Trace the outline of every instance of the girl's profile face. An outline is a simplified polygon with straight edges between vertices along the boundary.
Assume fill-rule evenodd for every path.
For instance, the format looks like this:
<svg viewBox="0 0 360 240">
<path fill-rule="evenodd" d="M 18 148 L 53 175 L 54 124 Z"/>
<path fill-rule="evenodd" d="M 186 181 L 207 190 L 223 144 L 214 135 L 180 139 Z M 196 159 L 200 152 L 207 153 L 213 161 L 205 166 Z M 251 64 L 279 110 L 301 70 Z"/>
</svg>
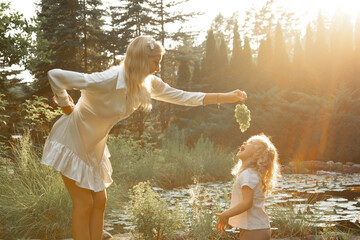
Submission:
<svg viewBox="0 0 360 240">
<path fill-rule="evenodd" d="M 160 70 L 160 63 L 162 59 L 162 55 L 157 55 L 153 56 L 149 56 L 149 74 L 153 74 L 153 73 L 161 71 Z"/>
<path fill-rule="evenodd" d="M 239 148 L 238 152 L 236 156 L 243 161 L 250 158 L 255 157 L 255 155 L 260 146 L 258 142 L 255 140 L 247 140 L 249 141 L 243 142 L 243 143 Z"/>
</svg>

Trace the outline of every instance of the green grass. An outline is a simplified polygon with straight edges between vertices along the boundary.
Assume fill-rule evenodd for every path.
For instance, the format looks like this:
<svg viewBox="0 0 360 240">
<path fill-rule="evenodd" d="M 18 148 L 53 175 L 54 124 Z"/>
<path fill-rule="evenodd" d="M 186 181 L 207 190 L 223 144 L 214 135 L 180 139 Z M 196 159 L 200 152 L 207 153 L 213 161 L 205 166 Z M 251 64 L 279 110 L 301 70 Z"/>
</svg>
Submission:
<svg viewBox="0 0 360 240">
<path fill-rule="evenodd" d="M 10 239 L 23 238 L 40 238 L 53 239 L 69 237 L 71 233 L 71 217 L 72 207 L 71 200 L 61 178 L 60 174 L 45 166 L 40 163 L 40 149 L 37 149 L 31 142 L 29 133 L 26 133 L 14 146 L 15 163 L 13 167 L 0 172 L 0 221 L 2 228 L 0 231 L 0 238 Z"/>
<path fill-rule="evenodd" d="M 230 171 L 234 164 L 233 157 L 227 152 L 221 149 L 217 149 L 211 141 L 200 137 L 193 147 L 186 144 L 186 135 L 185 131 L 174 128 L 166 132 L 160 139 L 160 146 L 156 147 L 154 143 L 145 135 L 140 139 L 136 140 L 129 135 L 120 135 L 109 139 L 109 147 L 111 154 L 111 160 L 113 168 L 113 178 L 115 182 L 132 186 L 141 181 L 145 181 L 150 180 L 158 186 L 169 189 L 176 187 L 192 184 L 195 178 L 201 181 L 211 181 L 222 180 L 231 178 Z"/>
</svg>

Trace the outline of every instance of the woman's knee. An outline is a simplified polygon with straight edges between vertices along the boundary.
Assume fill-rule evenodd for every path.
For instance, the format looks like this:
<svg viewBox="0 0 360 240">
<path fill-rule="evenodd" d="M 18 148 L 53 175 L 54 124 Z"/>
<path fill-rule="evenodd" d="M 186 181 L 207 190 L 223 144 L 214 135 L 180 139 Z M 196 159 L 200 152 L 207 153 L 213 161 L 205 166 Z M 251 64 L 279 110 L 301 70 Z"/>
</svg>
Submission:
<svg viewBox="0 0 360 240">
<path fill-rule="evenodd" d="M 73 210 L 79 213 L 85 213 L 83 214 L 91 213 L 92 210 L 94 206 L 94 202 L 90 195 L 89 198 L 73 199 Z"/>
<path fill-rule="evenodd" d="M 98 209 L 104 211 L 106 206 L 107 200 L 107 196 L 105 191 L 102 192 L 94 193 L 93 194 L 93 208 Z"/>
</svg>

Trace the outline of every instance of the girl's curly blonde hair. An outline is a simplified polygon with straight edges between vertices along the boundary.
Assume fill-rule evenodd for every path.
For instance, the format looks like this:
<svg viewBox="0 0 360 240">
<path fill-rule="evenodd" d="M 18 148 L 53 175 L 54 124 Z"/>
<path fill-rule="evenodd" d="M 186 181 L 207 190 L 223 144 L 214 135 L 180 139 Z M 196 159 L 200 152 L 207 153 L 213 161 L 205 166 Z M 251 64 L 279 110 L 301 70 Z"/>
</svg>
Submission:
<svg viewBox="0 0 360 240">
<path fill-rule="evenodd" d="M 277 151 L 274 145 L 271 141 L 270 138 L 263 134 L 259 134 L 251 137 L 246 142 L 253 141 L 257 143 L 258 147 L 256 154 L 257 155 L 250 159 L 248 159 L 243 165 L 241 159 L 237 164 L 232 171 L 233 175 L 238 175 L 243 171 L 248 168 L 252 168 L 256 169 L 260 178 L 262 182 L 262 188 L 265 195 L 269 195 L 272 191 L 277 179 L 280 174 L 279 172 L 278 155 Z"/>
</svg>

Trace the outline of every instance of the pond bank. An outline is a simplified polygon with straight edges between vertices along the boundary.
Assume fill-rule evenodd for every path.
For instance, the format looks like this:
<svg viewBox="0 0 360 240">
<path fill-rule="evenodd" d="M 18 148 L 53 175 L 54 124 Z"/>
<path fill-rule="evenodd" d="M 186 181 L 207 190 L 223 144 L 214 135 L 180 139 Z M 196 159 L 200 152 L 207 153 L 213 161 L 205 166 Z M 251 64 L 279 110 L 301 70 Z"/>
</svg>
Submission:
<svg viewBox="0 0 360 240">
<path fill-rule="evenodd" d="M 307 174 L 285 174 L 280 178 L 277 186 L 272 195 L 268 197 L 266 205 L 267 211 L 270 217 L 272 226 L 282 230 L 273 236 L 275 237 L 287 237 L 287 233 L 291 234 L 293 226 L 300 220 L 303 226 L 298 229 L 307 227 L 313 229 L 322 229 L 334 226 L 344 227 L 348 229 L 353 228 L 354 223 L 358 224 L 360 213 L 360 174 L 329 175 Z M 231 193 L 232 181 L 226 182 L 216 182 L 200 183 L 195 185 L 191 185 L 186 188 L 167 190 L 159 188 L 153 188 L 154 191 L 158 193 L 160 198 L 164 199 L 171 207 L 178 202 L 185 210 L 191 209 L 191 203 L 188 201 L 193 198 L 202 199 L 201 204 L 205 207 L 210 208 L 218 203 L 221 208 L 227 208 L 229 193 Z M 113 209 L 105 218 L 105 229 L 115 236 L 125 239 L 126 235 L 120 235 L 129 233 L 134 227 L 130 221 L 127 213 L 118 209 Z M 191 212 L 186 210 L 188 218 L 192 217 Z M 318 230 L 309 232 L 315 234 Z M 196 193 L 194 196 L 190 193 Z"/>
<path fill-rule="evenodd" d="M 349 174 L 360 173 L 360 164 L 357 164 L 353 162 L 349 162 L 341 163 L 343 162 L 325 161 L 313 160 L 310 160 L 306 161 L 302 161 L 300 162 L 292 161 L 287 164 L 288 165 L 282 166 L 281 172 L 286 174 L 297 173 L 307 174 L 308 173 L 315 173 L 318 171 L 322 171 L 335 173 L 340 174 Z"/>
<path fill-rule="evenodd" d="M 272 238 L 272 240 L 317 240 L 324 239 L 320 237 L 322 236 L 310 235 L 309 236 L 298 238 L 291 237 L 287 238 Z M 132 237 L 131 234 L 127 233 L 125 234 L 116 234 L 110 239 L 117 240 L 134 240 L 136 239 Z M 347 239 L 352 240 L 360 240 L 360 235 L 352 235 Z M 325 238 L 330 240 L 333 238 Z M 336 239 L 336 236 L 332 236 L 335 237 L 332 239 Z M 185 240 L 184 237 L 183 240 Z"/>
</svg>

